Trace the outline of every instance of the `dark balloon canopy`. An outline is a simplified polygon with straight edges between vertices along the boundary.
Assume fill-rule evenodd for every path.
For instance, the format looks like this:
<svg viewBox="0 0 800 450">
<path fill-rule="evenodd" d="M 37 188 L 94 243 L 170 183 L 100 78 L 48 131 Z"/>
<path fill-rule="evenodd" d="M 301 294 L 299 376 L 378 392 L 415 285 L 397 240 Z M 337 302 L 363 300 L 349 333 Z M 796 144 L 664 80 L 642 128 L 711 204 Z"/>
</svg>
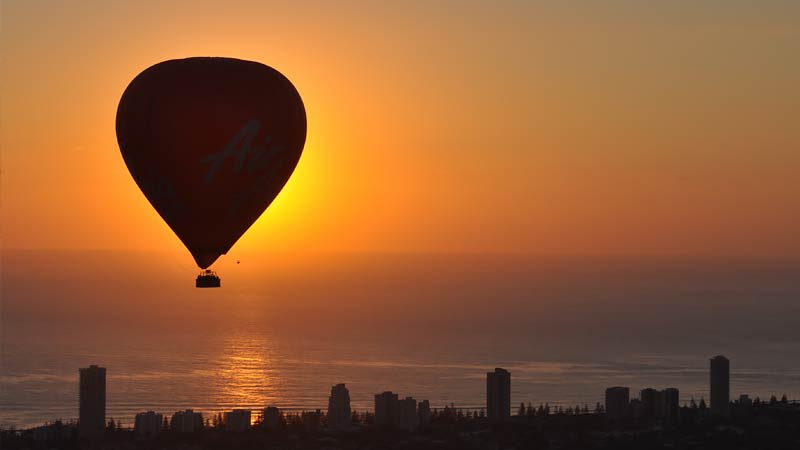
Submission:
<svg viewBox="0 0 800 450">
<path fill-rule="evenodd" d="M 300 158 L 306 137 L 306 114 L 301 98 L 291 82 L 279 72 L 261 63 L 228 58 L 197 57 L 162 62 L 143 71 L 129 84 L 119 103 L 116 120 L 117 139 L 124 161 L 137 184 L 155 209 L 190 251 L 199 267 L 205 269 L 227 251 L 267 208 L 289 179 Z"/>
</svg>

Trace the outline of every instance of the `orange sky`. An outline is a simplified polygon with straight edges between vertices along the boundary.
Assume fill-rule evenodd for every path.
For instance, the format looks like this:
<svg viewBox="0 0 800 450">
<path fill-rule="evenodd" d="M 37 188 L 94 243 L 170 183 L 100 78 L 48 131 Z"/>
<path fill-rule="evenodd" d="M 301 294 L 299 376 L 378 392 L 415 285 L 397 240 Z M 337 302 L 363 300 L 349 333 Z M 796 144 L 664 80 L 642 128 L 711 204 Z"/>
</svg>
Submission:
<svg viewBox="0 0 800 450">
<path fill-rule="evenodd" d="M 307 146 L 294 175 L 276 201 L 234 247 L 231 252 L 320 251 L 603 253 L 800 256 L 800 245 L 800 2 L 689 2 L 589 2 L 562 6 L 567 2 L 439 3 L 320 2 L 275 7 L 261 2 L 43 2 L 3 1 L 2 18 L 2 186 L 2 245 L 7 248 L 158 249 L 188 253 L 147 202 L 127 172 L 116 143 L 114 124 L 117 102 L 131 78 L 149 66 L 165 59 L 193 56 L 227 56 L 260 61 L 281 71 L 295 84 L 305 102 L 309 122 Z"/>
</svg>

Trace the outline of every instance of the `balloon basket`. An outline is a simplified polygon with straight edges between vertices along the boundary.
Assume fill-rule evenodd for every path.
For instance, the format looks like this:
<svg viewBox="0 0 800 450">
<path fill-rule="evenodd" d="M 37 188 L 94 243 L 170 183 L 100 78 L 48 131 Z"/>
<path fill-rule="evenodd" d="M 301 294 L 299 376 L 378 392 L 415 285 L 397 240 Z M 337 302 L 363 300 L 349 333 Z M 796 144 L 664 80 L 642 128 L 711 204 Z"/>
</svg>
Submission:
<svg viewBox="0 0 800 450">
<path fill-rule="evenodd" d="M 221 284 L 220 278 L 212 271 L 207 269 L 197 276 L 196 281 L 196 288 L 220 288 Z"/>
</svg>

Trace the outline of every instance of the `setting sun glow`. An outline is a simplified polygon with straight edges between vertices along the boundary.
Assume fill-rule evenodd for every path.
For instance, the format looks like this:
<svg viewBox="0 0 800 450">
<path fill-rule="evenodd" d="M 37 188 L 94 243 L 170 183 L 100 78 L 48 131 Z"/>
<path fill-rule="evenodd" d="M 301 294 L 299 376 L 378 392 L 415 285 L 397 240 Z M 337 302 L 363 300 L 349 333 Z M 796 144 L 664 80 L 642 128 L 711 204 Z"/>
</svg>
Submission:
<svg viewBox="0 0 800 450">
<path fill-rule="evenodd" d="M 161 60 L 201 55 L 219 55 L 259 61 L 277 68 L 295 84 L 305 102 L 308 119 L 307 145 L 295 173 L 275 202 L 230 251 L 300 251 L 481 252 L 798 255 L 799 210 L 795 207 L 800 186 L 799 130 L 792 121 L 797 106 L 798 32 L 782 15 L 741 6 L 711 20 L 711 11 L 699 4 L 693 21 L 682 21 L 678 10 L 665 3 L 649 8 L 632 5 L 640 22 L 623 21 L 606 7 L 589 16 L 567 7 L 514 1 L 501 10 L 474 4 L 465 16 L 452 16 L 445 6 L 410 4 L 388 9 L 377 4 L 343 5 L 322 2 L 304 10 L 248 3 L 249 13 L 234 19 L 214 8 L 215 2 L 49 4 L 49 15 L 40 16 L 34 2 L 13 2 L 3 6 L 3 207 L 5 245 L 18 248 L 168 249 L 177 253 L 185 251 L 135 186 L 120 156 L 114 136 L 114 112 L 124 88 L 137 73 Z"/>
</svg>

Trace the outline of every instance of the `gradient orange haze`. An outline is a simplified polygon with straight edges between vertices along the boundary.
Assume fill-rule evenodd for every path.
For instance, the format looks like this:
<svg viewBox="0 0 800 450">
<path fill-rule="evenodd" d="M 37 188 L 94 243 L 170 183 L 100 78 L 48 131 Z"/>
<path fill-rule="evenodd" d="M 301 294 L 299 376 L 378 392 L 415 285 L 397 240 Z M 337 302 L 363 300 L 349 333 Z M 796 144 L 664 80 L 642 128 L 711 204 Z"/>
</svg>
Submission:
<svg viewBox="0 0 800 450">
<path fill-rule="evenodd" d="M 114 132 L 115 107 L 128 82 L 143 69 L 162 60 L 192 56 L 227 56 L 259 61 L 276 68 L 294 82 L 305 102 L 309 123 L 307 146 L 296 172 L 276 201 L 231 251 L 507 252 L 799 256 L 800 244 L 800 14 L 799 2 L 584 2 L 580 6 L 561 2 L 397 2 L 311 2 L 291 6 L 261 2 L 81 2 L 13 1 L 2 5 L 2 246 L 14 248 L 109 249 L 164 249 L 189 255 L 138 190 L 119 155 Z"/>
</svg>

